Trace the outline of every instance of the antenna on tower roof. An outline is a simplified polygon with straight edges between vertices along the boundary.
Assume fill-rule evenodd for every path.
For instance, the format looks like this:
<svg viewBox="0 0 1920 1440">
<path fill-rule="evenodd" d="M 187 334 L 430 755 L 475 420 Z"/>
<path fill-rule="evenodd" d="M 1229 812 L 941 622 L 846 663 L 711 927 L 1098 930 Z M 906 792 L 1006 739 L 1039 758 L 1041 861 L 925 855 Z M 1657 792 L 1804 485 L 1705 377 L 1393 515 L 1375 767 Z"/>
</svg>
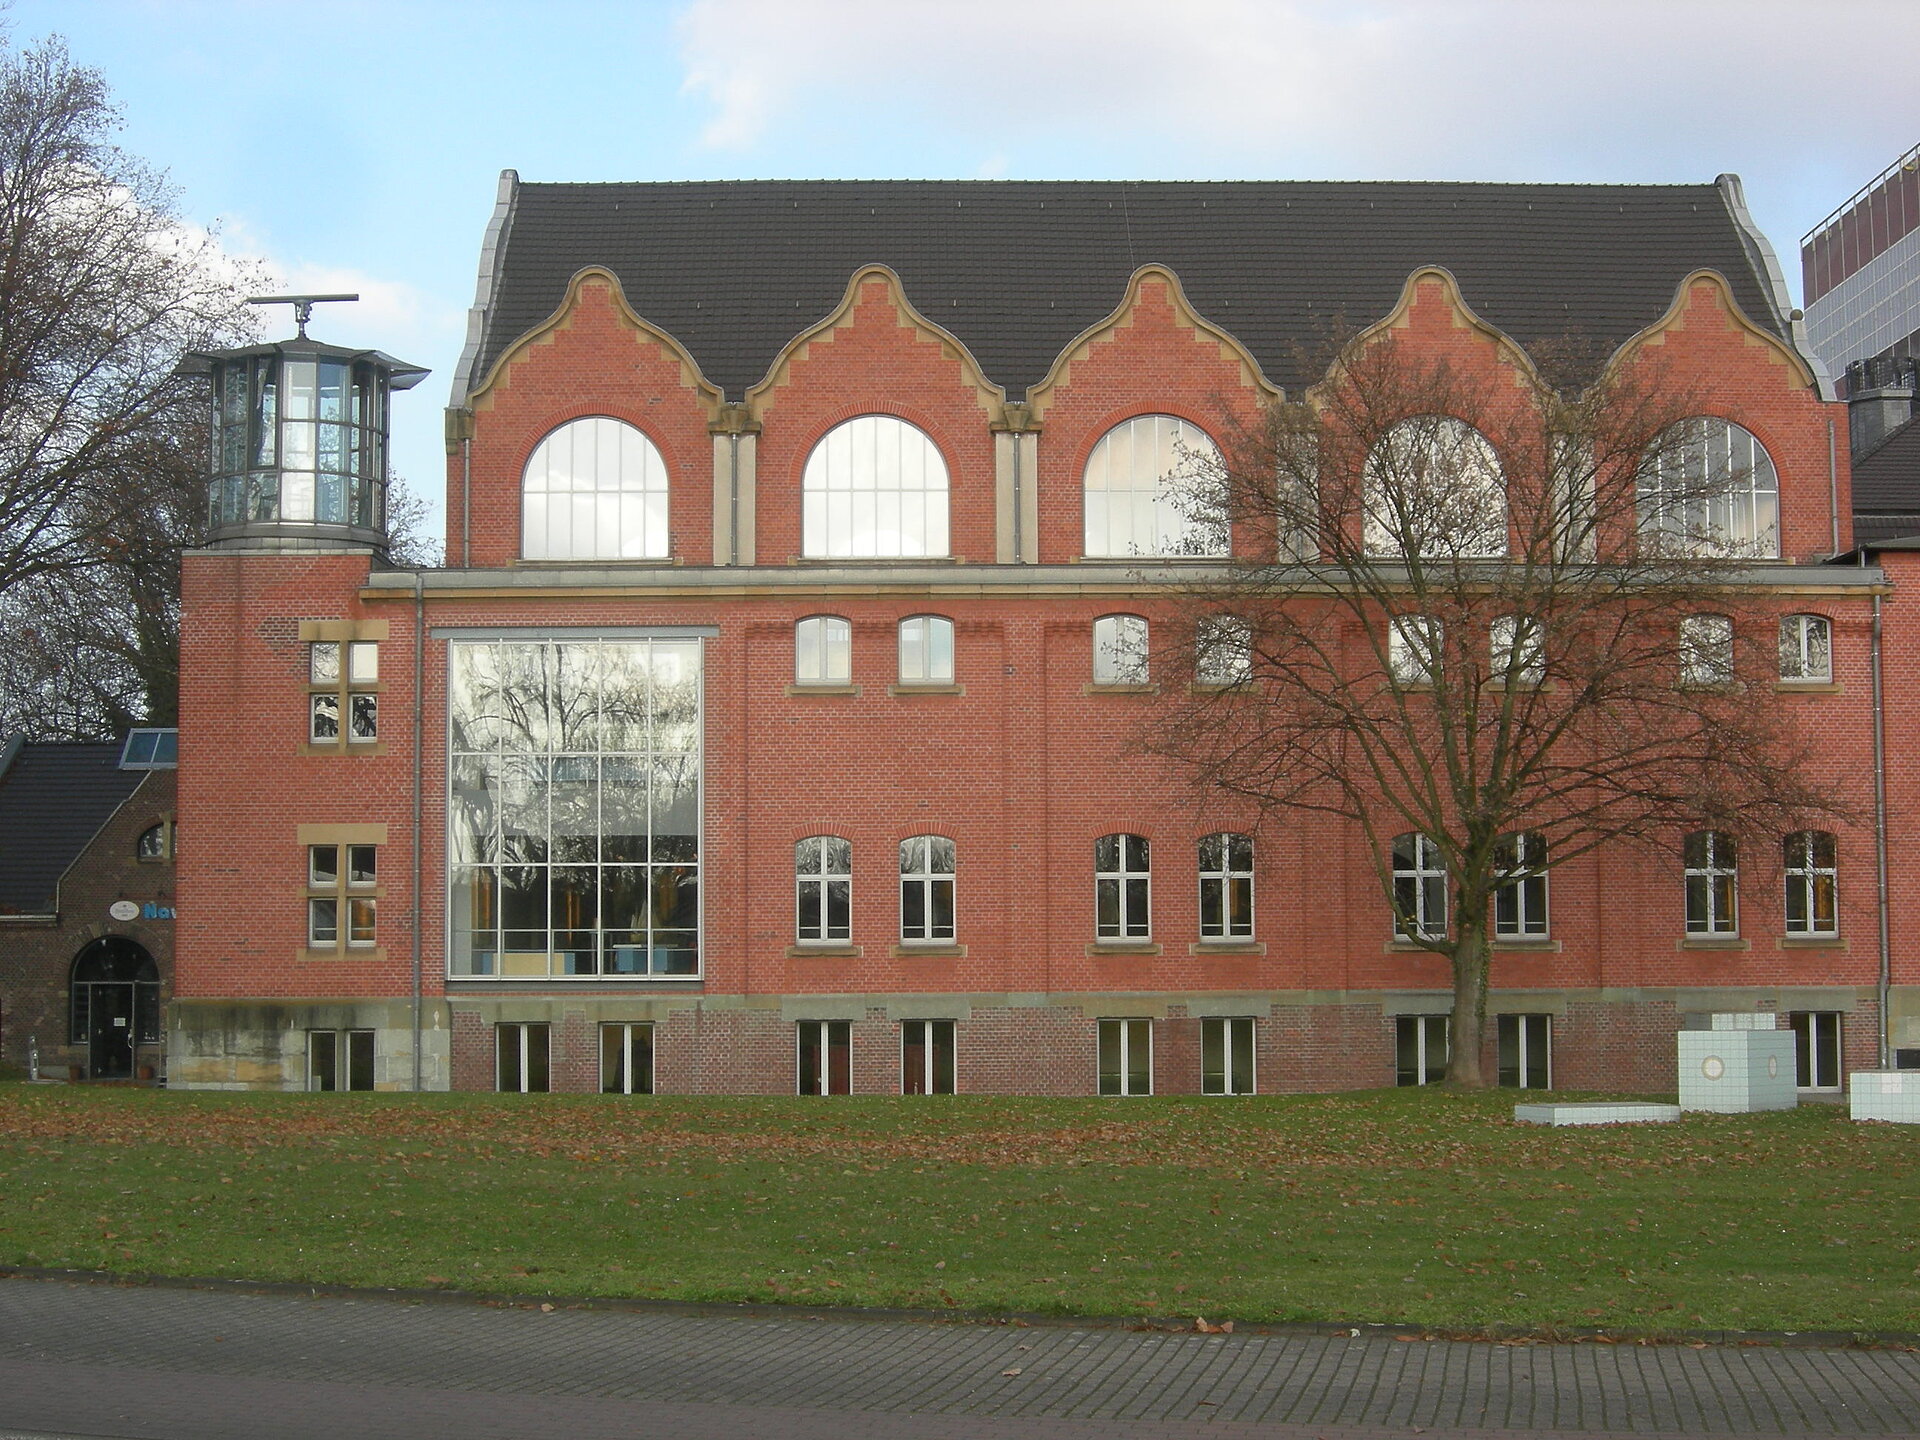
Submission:
<svg viewBox="0 0 1920 1440">
<path fill-rule="evenodd" d="M 306 327 L 311 317 L 313 304 L 331 302 L 353 302 L 361 298 L 356 294 L 308 294 L 301 295 L 249 297 L 246 303 L 253 305 L 266 305 L 289 304 L 294 305 L 294 314 L 298 329 L 298 338 L 307 339 Z"/>
</svg>

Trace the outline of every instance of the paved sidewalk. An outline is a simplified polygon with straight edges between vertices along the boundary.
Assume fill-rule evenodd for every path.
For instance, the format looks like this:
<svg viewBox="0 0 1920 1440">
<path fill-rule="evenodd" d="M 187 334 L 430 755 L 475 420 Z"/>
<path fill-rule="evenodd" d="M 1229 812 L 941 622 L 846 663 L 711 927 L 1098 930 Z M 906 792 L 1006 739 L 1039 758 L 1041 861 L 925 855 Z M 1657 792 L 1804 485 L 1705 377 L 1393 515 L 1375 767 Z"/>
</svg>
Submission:
<svg viewBox="0 0 1920 1440">
<path fill-rule="evenodd" d="M 534 1308 L 107 1285 L 0 1278 L 0 1438 L 78 1436 L 136 1440 L 458 1436 L 470 1440 L 561 1432 L 573 1440 L 644 1436 L 649 1440 L 881 1440 L 923 1436 L 936 1440 L 1196 1440 L 1529 1435 L 1920 1436 L 1920 1354 L 1893 1350 L 1825 1350 L 1762 1346 L 1520 1345 L 1287 1335 L 1202 1336 L 1112 1330 Z"/>
</svg>

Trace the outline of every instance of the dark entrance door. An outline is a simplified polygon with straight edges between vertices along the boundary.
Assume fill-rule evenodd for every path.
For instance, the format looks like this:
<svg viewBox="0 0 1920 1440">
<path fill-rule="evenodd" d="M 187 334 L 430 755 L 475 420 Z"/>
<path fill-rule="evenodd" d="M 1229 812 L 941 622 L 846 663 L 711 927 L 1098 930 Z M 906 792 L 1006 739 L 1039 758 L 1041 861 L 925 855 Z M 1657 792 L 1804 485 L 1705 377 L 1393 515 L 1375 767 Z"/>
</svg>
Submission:
<svg viewBox="0 0 1920 1440">
<path fill-rule="evenodd" d="M 159 990 L 157 966 L 149 952 L 139 944 L 123 936 L 105 936 L 86 945 L 75 958 L 70 985 L 70 1043 L 87 1048 L 89 1079 L 130 1078 L 135 1072 L 137 1047 L 159 1041 Z"/>
<path fill-rule="evenodd" d="M 89 1073 L 94 1078 L 129 1078 L 133 1075 L 134 987 L 131 983 L 97 983 L 92 986 L 90 1010 Z"/>
</svg>

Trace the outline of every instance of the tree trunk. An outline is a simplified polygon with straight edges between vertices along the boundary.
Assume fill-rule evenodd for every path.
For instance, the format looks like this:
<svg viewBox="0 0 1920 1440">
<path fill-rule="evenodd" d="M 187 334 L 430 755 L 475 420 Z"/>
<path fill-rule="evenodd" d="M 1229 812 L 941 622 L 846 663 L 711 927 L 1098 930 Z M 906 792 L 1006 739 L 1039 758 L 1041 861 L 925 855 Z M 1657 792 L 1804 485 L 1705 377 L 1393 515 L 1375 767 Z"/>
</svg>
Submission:
<svg viewBox="0 0 1920 1440">
<path fill-rule="evenodd" d="M 1452 956 L 1454 991 L 1447 1084 L 1460 1089 L 1485 1089 L 1489 1083 L 1482 1066 L 1490 951 L 1485 916 L 1461 915 L 1457 916 L 1456 941 Z"/>
</svg>

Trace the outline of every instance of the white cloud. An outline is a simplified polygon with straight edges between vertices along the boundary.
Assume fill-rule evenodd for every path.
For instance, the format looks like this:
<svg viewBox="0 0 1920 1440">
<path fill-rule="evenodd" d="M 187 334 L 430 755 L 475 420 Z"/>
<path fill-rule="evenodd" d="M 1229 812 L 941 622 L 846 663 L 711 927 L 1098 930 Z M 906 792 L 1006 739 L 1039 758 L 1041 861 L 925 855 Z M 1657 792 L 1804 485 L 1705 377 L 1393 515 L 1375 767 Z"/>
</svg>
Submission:
<svg viewBox="0 0 1920 1440">
<path fill-rule="evenodd" d="M 1911 82 L 1910 58 L 1920 46 L 1920 6 L 1854 5 L 1820 12 L 1794 0 L 1210 0 L 984 0 L 961 6 L 917 0 L 695 0 L 679 19 L 686 88 L 714 106 L 704 137 L 717 150 L 750 151 L 827 105 L 864 111 L 866 124 L 935 125 L 978 137 L 982 153 L 1017 147 L 1028 173 L 1046 173 L 1048 150 L 1076 137 L 1133 140 L 1163 168 L 1172 154 L 1188 174 L 1438 178 L 1703 179 L 1763 145 L 1793 150 L 1858 144 L 1832 122 L 1840 113 L 1872 115 L 1880 132 L 1900 139 L 1920 127 L 1920 98 Z M 1892 155 L 1864 157 L 1862 179 Z"/>
</svg>

